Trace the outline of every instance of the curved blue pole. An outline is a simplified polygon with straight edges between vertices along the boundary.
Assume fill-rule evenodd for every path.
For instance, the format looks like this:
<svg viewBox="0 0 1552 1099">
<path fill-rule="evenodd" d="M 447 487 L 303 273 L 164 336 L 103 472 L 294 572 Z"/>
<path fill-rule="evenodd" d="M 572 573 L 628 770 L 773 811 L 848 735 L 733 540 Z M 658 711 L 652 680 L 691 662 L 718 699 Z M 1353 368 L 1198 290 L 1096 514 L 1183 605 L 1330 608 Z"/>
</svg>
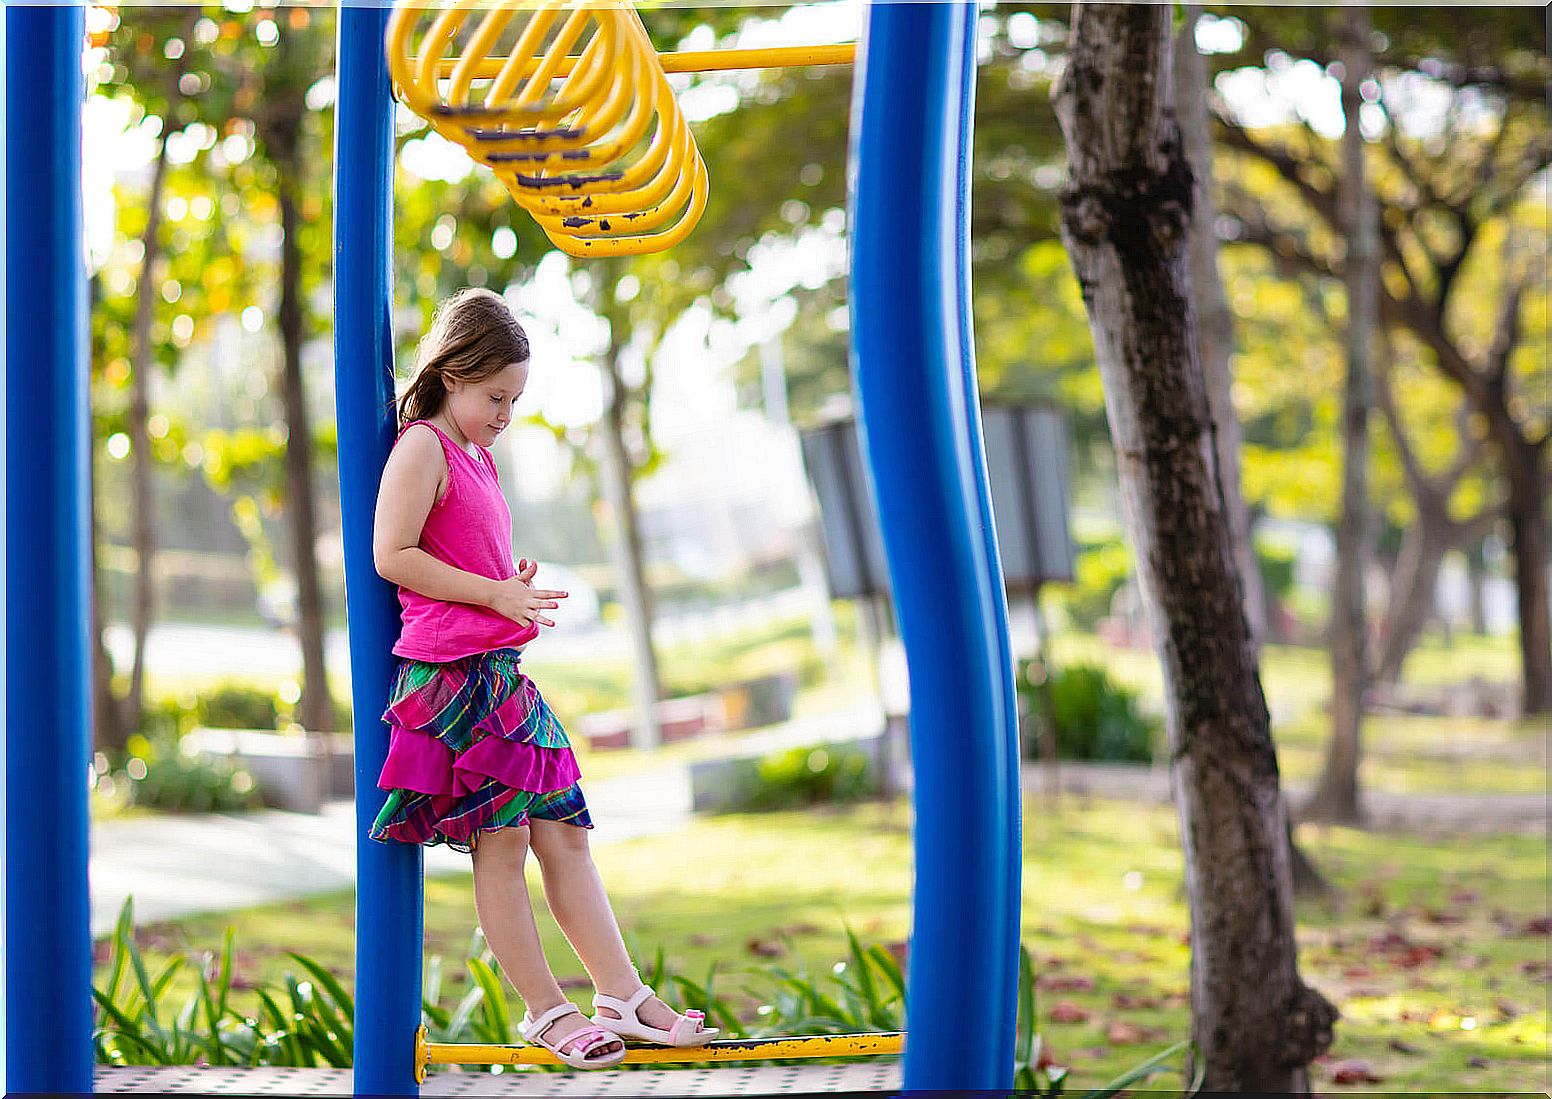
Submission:
<svg viewBox="0 0 1552 1099">
<path fill-rule="evenodd" d="M 392 669 L 391 649 L 399 629 L 398 607 L 391 587 L 376 574 L 371 551 L 373 516 L 381 472 L 395 436 L 391 284 L 392 262 L 393 107 L 384 46 L 388 4 L 345 0 L 339 5 L 338 88 L 336 129 L 335 320 L 336 407 L 355 741 L 357 878 L 354 1094 L 393 1096 L 418 1094 L 413 1075 L 414 1033 L 420 1022 L 423 914 L 422 853 L 419 847 L 381 844 L 366 835 L 385 797 L 375 783 L 387 751 L 387 728 L 378 718 L 386 702 Z"/>
<path fill-rule="evenodd" d="M 90 530 L 86 288 L 81 181 L 84 9 L 75 3 L 5 9 L 6 269 L 6 524 L 5 901 L 6 1092 L 11 1093 L 90 1093 L 93 1073 L 89 908 L 87 770 L 91 756 L 89 634 Z"/>
<path fill-rule="evenodd" d="M 970 254 L 970 204 L 976 70 L 974 35 L 975 12 L 972 8 L 966 18 L 971 27 L 961 51 L 958 148 L 956 157 L 954 270 L 957 278 L 959 348 L 963 365 L 960 374 L 970 426 L 968 437 L 972 467 L 978 475 L 976 501 L 994 597 L 989 608 L 995 623 L 992 639 L 996 650 L 996 668 L 1009 669 L 1009 674 L 998 677 L 1003 717 L 1002 735 L 990 738 L 986 749 L 1000 756 L 992 767 L 1012 784 L 1005 788 L 1006 808 L 1005 880 L 1012 895 L 1011 904 L 1000 923 L 1006 965 L 996 972 L 1002 987 L 988 991 L 989 1002 L 1014 1005 L 1007 1024 L 1011 1030 L 1016 1019 L 1022 904 L 1022 777 L 1018 730 L 1018 706 L 1012 670 L 1016 668 L 1009 630 L 1005 582 L 994 521 L 986 463 L 974 347 Z"/>
<path fill-rule="evenodd" d="M 853 127 L 851 339 L 861 421 L 910 674 L 916 856 L 904 1086 L 907 1090 L 1009 1089 L 1012 1085 L 1018 940 L 1020 815 L 1016 721 L 1006 609 L 981 444 L 970 330 L 966 245 L 976 8 L 964 3 L 884 3 L 871 6 L 861 53 Z"/>
</svg>

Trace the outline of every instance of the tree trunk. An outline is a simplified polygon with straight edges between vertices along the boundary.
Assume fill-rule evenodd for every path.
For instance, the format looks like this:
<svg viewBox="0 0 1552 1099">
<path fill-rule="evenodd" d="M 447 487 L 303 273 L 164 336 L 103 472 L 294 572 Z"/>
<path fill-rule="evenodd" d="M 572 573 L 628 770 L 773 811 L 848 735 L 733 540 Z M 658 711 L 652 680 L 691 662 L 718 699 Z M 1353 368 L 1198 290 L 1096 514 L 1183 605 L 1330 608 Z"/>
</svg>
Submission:
<svg viewBox="0 0 1552 1099">
<path fill-rule="evenodd" d="M 1488 633 L 1484 592 L 1486 580 L 1485 535 L 1464 549 L 1467 571 L 1469 621 L 1471 632 L 1479 637 Z"/>
<path fill-rule="evenodd" d="M 125 749 L 132 730 L 126 728 L 112 688 L 113 665 L 105 641 L 104 589 L 100 565 L 100 539 L 95 496 L 94 457 L 87 462 L 88 476 L 92 478 L 88 493 L 93 505 L 89 508 L 89 527 L 91 552 L 92 616 L 93 741 L 96 751 L 117 752 Z"/>
<path fill-rule="evenodd" d="M 154 608 L 155 501 L 153 489 L 151 443 L 148 429 L 150 375 L 152 367 L 151 329 L 158 286 L 155 268 L 160 257 L 159 233 L 167 162 L 166 140 L 159 141 L 150 186 L 147 221 L 142 238 L 143 258 L 137 288 L 131 367 L 131 396 L 126 425 L 130 441 L 131 494 L 133 511 L 132 540 L 136 563 L 131 610 L 133 653 L 128 690 L 121 707 L 120 722 L 127 730 L 139 729 L 143 705 L 144 651 Z M 164 130 L 171 127 L 171 118 L 164 122 Z"/>
<path fill-rule="evenodd" d="M 1195 45 L 1195 29 L 1202 9 L 1190 5 L 1175 41 L 1175 101 L 1184 149 L 1193 177 L 1194 210 L 1190 231 L 1190 263 L 1198 352 L 1206 385 L 1225 513 L 1230 523 L 1239 575 L 1244 587 L 1244 607 L 1253 635 L 1259 644 L 1267 635 L 1266 605 L 1253 545 L 1250 517 L 1241 488 L 1241 427 L 1233 404 L 1231 360 L 1235 344 L 1232 316 L 1219 272 L 1219 247 L 1215 227 L 1217 212 L 1213 181 L 1213 159 L 1206 96 L 1210 89 L 1205 61 Z"/>
<path fill-rule="evenodd" d="M 1378 313 L 1378 210 L 1366 182 L 1363 139 L 1360 126 L 1361 86 L 1370 74 L 1368 9 L 1359 6 L 1348 9 L 1344 29 L 1342 99 L 1345 119 L 1341 192 L 1350 255 L 1344 267 L 1348 314 L 1345 334 L 1347 369 L 1342 421 L 1343 456 L 1341 513 L 1338 524 L 1336 577 L 1331 601 L 1332 727 L 1324 768 L 1313 795 L 1302 814 L 1305 818 L 1356 823 L 1363 819 L 1358 787 L 1364 695 L 1368 678 L 1364 573 L 1368 555 L 1370 521 L 1368 496 L 1369 420 L 1374 403 L 1372 351 Z"/>
<path fill-rule="evenodd" d="M 642 542 L 633 491 L 634 469 L 624 438 L 626 407 L 630 392 L 622 376 L 620 359 L 625 346 L 624 317 L 610 317 L 609 344 L 600 364 L 608 392 L 600 439 L 604 453 L 600 464 L 601 486 L 615 528 L 610 542 L 619 590 L 629 632 L 636 673 L 633 687 L 635 715 L 631 737 L 632 746 L 639 749 L 657 748 L 663 740 L 656 706 L 662 695 L 659 667 L 652 638 L 653 601 L 645 578 Z M 606 317 L 617 274 L 615 264 L 594 268 L 593 308 L 598 315 Z"/>
<path fill-rule="evenodd" d="M 279 192 L 282 232 L 281 294 L 277 318 L 282 340 L 282 390 L 287 430 L 285 457 L 288 515 L 298 602 L 298 630 L 302 653 L 303 679 L 300 707 L 301 725 L 310 732 L 327 732 L 333 728 L 333 716 L 324 649 L 324 610 L 316 555 L 317 527 L 315 491 L 312 479 L 313 463 L 312 439 L 304 392 L 301 355 L 304 322 L 302 300 L 302 261 L 300 243 L 301 218 L 296 193 L 301 168 L 294 161 L 281 169 Z"/>
<path fill-rule="evenodd" d="M 1552 631 L 1549 627 L 1547 556 L 1546 480 L 1541 467 L 1545 448 L 1517 440 L 1513 446 L 1504 446 L 1504 462 L 1508 476 L 1509 494 L 1507 507 L 1512 535 L 1512 551 L 1515 563 L 1522 672 L 1522 715 L 1552 713 Z"/>
<path fill-rule="evenodd" d="M 1193 178 L 1193 204 L 1189 242 L 1192 300 L 1196 321 L 1197 350 L 1206 387 L 1224 512 L 1229 522 L 1239 574 L 1244 590 L 1243 604 L 1251 634 L 1257 646 L 1268 640 L 1273 615 L 1255 554 L 1251 516 L 1242 491 L 1241 460 L 1242 429 L 1232 400 L 1232 357 L 1235 345 L 1233 321 L 1219 269 L 1219 245 L 1216 230 L 1217 210 L 1213 168 L 1213 150 L 1207 104 L 1210 85 L 1206 64 L 1196 45 L 1195 30 L 1202 13 L 1199 5 L 1188 5 L 1174 43 L 1174 93 L 1183 147 Z M 1295 892 L 1302 894 L 1328 893 L 1331 888 L 1311 859 L 1295 845 L 1290 819 L 1287 834 Z"/>
<path fill-rule="evenodd" d="M 1405 658 L 1415 644 L 1433 610 L 1440 568 L 1451 543 L 1452 527 L 1444 517 L 1422 509 L 1404 534 L 1379 639 L 1380 650 L 1373 675 L 1377 682 L 1394 684 L 1399 681 Z"/>
<path fill-rule="evenodd" d="M 1208 1091 L 1305 1091 L 1308 1063 L 1330 1045 L 1336 1008 L 1298 978 L 1287 826 L 1273 743 L 1218 473 L 1210 410 L 1195 345 L 1187 247 L 1193 182 L 1170 109 L 1170 7 L 1076 4 L 1065 69 L 1053 96 L 1066 139 L 1070 182 L 1062 198 L 1062 231 L 1088 310 L 1138 572 L 1164 674 L 1166 714 L 1192 921 L 1192 1032 Z"/>
</svg>

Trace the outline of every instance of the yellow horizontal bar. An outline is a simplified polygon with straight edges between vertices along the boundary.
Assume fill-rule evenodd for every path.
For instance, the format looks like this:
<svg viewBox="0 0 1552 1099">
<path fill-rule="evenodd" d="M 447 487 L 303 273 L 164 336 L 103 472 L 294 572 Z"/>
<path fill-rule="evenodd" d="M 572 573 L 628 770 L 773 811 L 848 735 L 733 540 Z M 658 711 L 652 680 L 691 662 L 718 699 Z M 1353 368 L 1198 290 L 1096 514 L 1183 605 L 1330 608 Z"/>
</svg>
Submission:
<svg viewBox="0 0 1552 1099">
<path fill-rule="evenodd" d="M 853 42 L 848 44 L 675 52 L 658 54 L 663 70 L 667 73 L 702 72 L 777 67 L 835 65 L 854 63 L 856 47 Z M 486 57 L 474 67 L 474 79 L 495 79 L 506 59 Z M 458 58 L 446 58 L 439 64 L 438 75 L 442 78 L 449 78 Z M 561 64 L 555 76 L 560 77 L 569 74 L 579 57 L 569 55 Z M 535 61 L 525 69 L 525 73 L 535 67 Z"/>
<path fill-rule="evenodd" d="M 862 1034 L 803 1036 L 783 1038 L 713 1041 L 702 1047 L 686 1048 L 655 1046 L 628 1047 L 624 1063 L 730 1062 L 737 1061 L 898 1055 L 903 1052 L 905 1032 L 881 1032 Z M 554 1054 L 538 1045 L 494 1045 L 425 1043 L 428 1064 L 505 1065 L 561 1064 Z"/>
</svg>

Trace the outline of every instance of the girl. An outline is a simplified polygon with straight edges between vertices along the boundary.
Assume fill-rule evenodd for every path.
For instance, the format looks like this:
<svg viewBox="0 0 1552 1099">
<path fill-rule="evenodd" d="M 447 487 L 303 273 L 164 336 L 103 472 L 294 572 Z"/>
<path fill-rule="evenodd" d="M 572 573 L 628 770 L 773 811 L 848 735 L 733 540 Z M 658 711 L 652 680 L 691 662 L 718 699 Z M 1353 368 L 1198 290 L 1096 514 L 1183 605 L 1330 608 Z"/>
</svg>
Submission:
<svg viewBox="0 0 1552 1099">
<path fill-rule="evenodd" d="M 527 336 L 498 294 L 469 288 L 444 301 L 419 349 L 416 374 L 399 404 L 400 434 L 383 471 L 375 518 L 373 553 L 378 574 L 398 585 L 403 629 L 393 652 L 400 657 L 384 719 L 391 727 L 390 749 L 377 784 L 389 794 L 369 833 L 374 840 L 431 845 L 442 843 L 472 854 L 476 909 L 486 940 L 527 1007 L 519 1032 L 575 1068 L 607 1068 L 624 1058 L 626 1036 L 674 1046 L 701 1046 L 716 1036 L 699 1011 L 674 1012 L 644 985 L 629 957 L 588 847 L 590 819 L 567 735 L 531 680 L 520 671 L 521 654 L 566 592 L 533 588 L 534 563 L 512 561 L 510 519 L 489 447 L 508 425 L 529 373 Z M 539 861 L 547 904 L 596 986 L 591 1024 L 563 994 L 542 953 L 523 872 L 530 846 Z"/>
</svg>

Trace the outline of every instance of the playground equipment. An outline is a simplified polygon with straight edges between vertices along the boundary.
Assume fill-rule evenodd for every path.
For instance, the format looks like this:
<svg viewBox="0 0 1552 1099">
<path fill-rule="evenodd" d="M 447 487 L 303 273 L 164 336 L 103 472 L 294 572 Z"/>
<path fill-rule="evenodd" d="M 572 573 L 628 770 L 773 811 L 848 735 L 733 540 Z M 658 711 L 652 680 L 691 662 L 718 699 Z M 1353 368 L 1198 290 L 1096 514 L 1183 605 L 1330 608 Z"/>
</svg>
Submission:
<svg viewBox="0 0 1552 1099">
<path fill-rule="evenodd" d="M 386 35 L 390 71 L 403 102 L 493 172 L 557 247 L 574 256 L 628 255 L 666 250 L 686 238 L 704 212 L 709 187 L 707 169 L 665 76 L 668 67 L 656 52 L 635 9 L 623 0 L 583 0 L 570 6 L 551 0 L 534 5 L 503 4 L 479 8 L 474 0 L 460 0 L 437 9 L 405 4 L 393 12 Z M 738 67 L 784 64 L 838 63 L 853 59 L 852 46 L 823 49 L 739 51 Z M 695 55 L 707 68 L 736 66 L 714 52 Z M 674 71 L 701 71 L 681 54 Z"/>
<path fill-rule="evenodd" d="M 967 301 L 968 155 L 974 71 L 975 7 L 960 2 L 880 4 L 870 10 L 858 59 L 851 214 L 854 373 L 890 575 L 934 580 L 893 586 L 911 674 L 912 749 L 919 780 L 915 795 L 915 883 L 904 1087 L 913 1090 L 1004 1089 L 1011 1087 L 1021 848 L 1015 714 L 1005 607 L 980 438 Z M 92 1082 L 85 766 L 89 758 L 87 374 L 80 176 L 82 7 L 53 0 L 39 6 L 8 4 L 2 13 L 5 54 L 7 679 L 6 705 L 5 1080 L 7 1092 L 90 1093 Z M 370 537 L 377 482 L 394 437 L 391 260 L 393 122 L 386 11 L 379 0 L 343 0 L 339 12 L 336 184 L 335 372 L 354 712 L 373 714 L 387 695 L 398 616 L 394 593 L 372 568 Z M 413 1095 L 428 1046 L 418 1050 L 422 932 L 422 850 L 370 842 L 364 834 L 382 799 L 374 784 L 388 747 L 384 729 L 364 720 L 356 727 L 357 867 L 354 1088 L 356 1095 Z M 444 103 L 443 122 L 485 151 L 519 151 L 529 122 L 564 130 L 563 105 L 593 120 L 644 118 L 639 100 L 668 66 L 642 53 L 633 12 L 576 3 L 590 21 L 563 47 L 532 41 L 507 79 L 525 102 L 478 119 L 468 96 L 477 81 L 501 82 L 505 63 L 432 45 L 404 94 Z M 529 206 L 569 244 L 595 255 L 688 230 L 704 168 L 675 128 L 672 99 L 651 101 L 663 164 L 631 159 L 617 177 L 577 185 L 631 184 L 577 199 L 627 196 L 669 229 L 619 236 L 612 225 L 566 225 L 561 194 Z M 551 146 L 541 144 L 527 174 L 549 179 Z M 688 175 L 690 192 L 681 209 L 668 204 Z M 465 90 L 448 101 L 423 98 L 455 85 Z M 855 1042 L 900 1041 L 900 1034 L 851 1037 Z M 755 1055 L 792 1057 L 775 1042 Z M 561 89 L 539 81 L 546 64 Z"/>
</svg>

